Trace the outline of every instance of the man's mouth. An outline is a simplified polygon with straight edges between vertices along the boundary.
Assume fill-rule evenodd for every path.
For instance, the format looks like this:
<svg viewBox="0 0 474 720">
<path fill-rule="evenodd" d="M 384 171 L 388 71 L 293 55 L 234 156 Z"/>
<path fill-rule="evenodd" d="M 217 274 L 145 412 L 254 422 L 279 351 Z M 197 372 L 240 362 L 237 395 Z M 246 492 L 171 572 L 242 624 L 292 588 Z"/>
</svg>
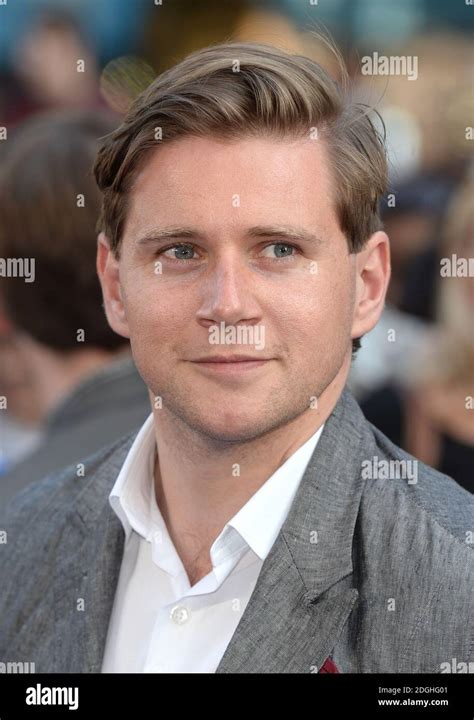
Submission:
<svg viewBox="0 0 474 720">
<path fill-rule="evenodd" d="M 248 372 L 262 367 L 271 361 L 271 358 L 261 358 L 260 356 L 235 354 L 236 355 L 218 355 L 208 356 L 192 361 L 196 366 L 203 370 L 228 375 L 237 375 L 244 372 Z"/>
</svg>

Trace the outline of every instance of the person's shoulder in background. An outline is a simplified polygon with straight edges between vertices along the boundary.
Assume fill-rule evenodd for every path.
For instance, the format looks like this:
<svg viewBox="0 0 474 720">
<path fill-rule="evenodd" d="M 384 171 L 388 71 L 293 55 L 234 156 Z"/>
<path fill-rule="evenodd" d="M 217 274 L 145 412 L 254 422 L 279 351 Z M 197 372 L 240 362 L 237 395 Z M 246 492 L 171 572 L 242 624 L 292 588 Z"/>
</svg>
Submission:
<svg viewBox="0 0 474 720">
<path fill-rule="evenodd" d="M 80 463 L 83 459 L 99 451 L 140 426 L 150 412 L 150 403 L 147 389 L 134 365 L 132 358 L 127 355 L 111 362 L 99 371 L 88 377 L 63 400 L 59 407 L 51 413 L 41 444 L 0 478 L 0 505 L 4 505 L 23 489 L 39 479 L 53 474 L 74 463 Z"/>
</svg>

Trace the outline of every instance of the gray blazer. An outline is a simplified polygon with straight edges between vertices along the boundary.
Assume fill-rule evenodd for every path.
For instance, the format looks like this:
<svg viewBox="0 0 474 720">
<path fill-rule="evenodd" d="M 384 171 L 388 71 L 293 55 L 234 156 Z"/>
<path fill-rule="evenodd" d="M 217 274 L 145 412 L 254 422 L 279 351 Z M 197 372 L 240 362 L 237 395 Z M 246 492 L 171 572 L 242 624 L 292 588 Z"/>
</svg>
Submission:
<svg viewBox="0 0 474 720">
<path fill-rule="evenodd" d="M 417 483 L 403 479 L 367 477 L 366 462 L 413 460 L 366 421 L 356 401 L 346 388 L 327 422 L 281 531 L 263 565 L 255 589 L 216 672 L 227 673 L 316 673 L 329 656 L 341 672 L 437 673 L 446 665 L 473 661 L 472 598 L 474 567 L 472 548 L 473 497 L 449 478 L 419 463 Z M 87 459 L 85 478 L 77 478 L 73 467 L 36 485 L 16 498 L 0 522 L 0 529 L 7 529 L 7 543 L 0 545 L 0 662 L 35 662 L 37 672 L 100 672 L 107 632 L 122 558 L 124 535 L 120 522 L 109 506 L 108 495 L 134 438 L 130 437 Z"/>
</svg>

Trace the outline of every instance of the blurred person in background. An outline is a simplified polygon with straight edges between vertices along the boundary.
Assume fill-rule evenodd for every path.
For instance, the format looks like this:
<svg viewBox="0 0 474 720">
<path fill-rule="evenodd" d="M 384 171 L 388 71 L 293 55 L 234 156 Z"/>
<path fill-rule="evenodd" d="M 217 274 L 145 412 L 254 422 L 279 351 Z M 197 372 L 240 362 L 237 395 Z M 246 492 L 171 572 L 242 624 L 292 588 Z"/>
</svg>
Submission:
<svg viewBox="0 0 474 720">
<path fill-rule="evenodd" d="M 9 71 L 6 77 L 6 91 L 4 91 L 4 115 L 9 125 L 16 124 L 30 115 L 46 110 L 74 108 L 81 109 L 99 107 L 104 104 L 99 92 L 99 69 L 95 49 L 88 39 L 78 18 L 64 9 L 51 7 L 42 9 L 27 26 L 24 32 L 19 35 L 15 47 L 11 52 Z"/>
<path fill-rule="evenodd" d="M 364 350 L 355 357 L 350 370 L 349 386 L 361 404 L 370 396 L 388 383 L 402 381 L 410 371 L 415 360 L 417 347 L 421 344 L 429 328 L 428 324 L 417 318 L 400 311 L 393 305 L 387 304 L 376 327 L 361 340 Z"/>
<path fill-rule="evenodd" d="M 365 352 L 358 355 L 351 369 L 351 387 L 371 418 L 376 416 L 384 432 L 397 444 L 406 448 L 402 435 L 399 407 L 393 396 L 392 388 L 403 385 L 419 364 L 419 353 L 436 315 L 436 302 L 439 273 L 440 231 L 449 201 L 465 175 L 469 163 L 472 141 L 466 138 L 467 119 L 472 116 L 472 74 L 469 70 L 472 56 L 472 44 L 467 36 L 442 32 L 419 33 L 419 29 L 411 38 L 396 44 L 387 36 L 381 45 L 388 54 L 413 56 L 417 58 L 420 71 L 416 82 L 409 82 L 403 74 L 362 76 L 360 57 L 356 96 L 370 104 L 377 97 L 386 129 L 390 185 L 381 208 L 384 227 L 390 238 L 392 270 L 386 305 L 380 323 L 362 340 Z M 361 56 L 365 52 L 370 57 L 373 49 L 367 38 L 361 38 Z M 379 26 L 375 36 L 382 38 Z"/>
<path fill-rule="evenodd" d="M 0 414 L 0 477 L 7 472 L 10 467 L 34 449 L 38 442 L 41 434 L 34 414 L 35 406 L 28 397 L 28 385 L 19 362 L 19 358 L 14 348 L 13 333 L 13 328 L 6 315 L 2 306 L 0 293 L 0 401 L 5 403 L 8 396 L 10 409 L 4 408 Z M 15 407 L 14 417 L 11 409 L 12 403 Z"/>
<path fill-rule="evenodd" d="M 350 380 L 351 388 L 361 402 L 387 384 L 402 382 L 412 371 L 413 367 L 418 361 L 418 351 L 434 319 L 434 308 L 439 264 L 440 224 L 444 216 L 449 198 L 453 191 L 453 181 L 441 176 L 426 176 L 421 174 L 406 179 L 402 182 L 393 186 L 381 203 L 381 212 L 384 228 L 390 238 L 392 275 L 387 294 L 387 302 L 380 320 L 374 329 L 363 338 L 364 352 L 357 355 L 351 369 Z M 393 428 L 387 434 L 399 444 L 401 440 L 398 434 L 394 439 Z"/>
<path fill-rule="evenodd" d="M 438 296 L 436 312 L 437 324 L 420 354 L 417 370 L 407 402 L 406 415 L 405 444 L 408 451 L 425 462 L 450 475 L 468 490 L 474 493 L 474 274 L 474 176 L 471 175 L 456 194 L 448 210 L 438 264 Z"/>
<path fill-rule="evenodd" d="M 442 276 L 441 267 L 455 268 L 455 258 L 467 261 L 466 268 L 469 273 L 469 259 L 474 258 L 474 180 L 471 174 L 455 194 L 449 206 L 443 228 L 441 243 L 437 251 L 437 274 L 435 316 L 436 323 L 415 352 L 409 371 L 378 389 L 361 403 L 365 415 L 394 442 L 418 458 L 452 477 L 470 492 L 474 492 L 474 410 L 471 402 L 474 392 L 474 285 L 472 276 L 451 272 L 451 276 Z"/>
<path fill-rule="evenodd" d="M 437 177 L 417 174 L 394 186 L 391 192 L 384 199 L 381 210 L 384 227 L 391 240 L 392 275 L 387 297 L 387 302 L 410 315 L 430 322 L 434 321 L 434 302 L 436 279 L 438 274 L 437 259 L 440 241 L 440 229 L 450 198 L 456 186 L 455 182 L 441 175 Z M 410 287 L 407 289 L 407 278 L 410 278 Z M 417 272 L 420 262 L 423 269 Z M 416 275 L 416 285 L 411 279 Z M 422 283 L 419 276 L 422 273 Z"/>
<path fill-rule="evenodd" d="M 20 40 L 14 56 L 14 65 L 17 76 L 29 93 L 30 97 L 40 106 L 57 108 L 76 107 L 82 108 L 99 103 L 98 82 L 99 71 L 93 48 L 87 42 L 78 22 L 66 12 L 55 9 L 40 15 L 35 23 Z"/>
<path fill-rule="evenodd" d="M 74 114 L 64 113 L 47 114 L 28 120 L 11 135 L 4 149 L 0 171 L 0 257 L 34 259 L 34 279 L 30 283 L 21 277 L 2 277 L 0 296 L 7 322 L 3 323 L 0 354 L 3 358 L 0 384 L 10 417 L 42 425 L 43 435 L 40 446 L 0 479 L 0 502 L 4 502 L 30 482 L 81 459 L 140 424 L 149 412 L 148 395 L 131 359 L 128 342 L 110 330 L 103 311 L 100 288 L 95 267 L 96 241 L 95 228 L 101 199 L 90 169 L 100 139 L 114 128 L 116 120 L 104 112 L 88 111 Z"/>
</svg>

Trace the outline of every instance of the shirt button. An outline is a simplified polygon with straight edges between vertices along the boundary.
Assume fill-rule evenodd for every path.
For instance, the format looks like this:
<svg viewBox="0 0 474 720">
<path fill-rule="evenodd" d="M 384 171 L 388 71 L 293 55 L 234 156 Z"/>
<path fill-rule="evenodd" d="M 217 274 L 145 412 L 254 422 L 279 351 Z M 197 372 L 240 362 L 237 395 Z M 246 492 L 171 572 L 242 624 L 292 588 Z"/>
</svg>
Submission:
<svg viewBox="0 0 474 720">
<path fill-rule="evenodd" d="M 190 616 L 190 612 L 186 607 L 182 606 L 175 606 L 171 611 L 170 616 L 172 621 L 176 624 L 181 625 L 185 623 L 189 620 Z"/>
</svg>

